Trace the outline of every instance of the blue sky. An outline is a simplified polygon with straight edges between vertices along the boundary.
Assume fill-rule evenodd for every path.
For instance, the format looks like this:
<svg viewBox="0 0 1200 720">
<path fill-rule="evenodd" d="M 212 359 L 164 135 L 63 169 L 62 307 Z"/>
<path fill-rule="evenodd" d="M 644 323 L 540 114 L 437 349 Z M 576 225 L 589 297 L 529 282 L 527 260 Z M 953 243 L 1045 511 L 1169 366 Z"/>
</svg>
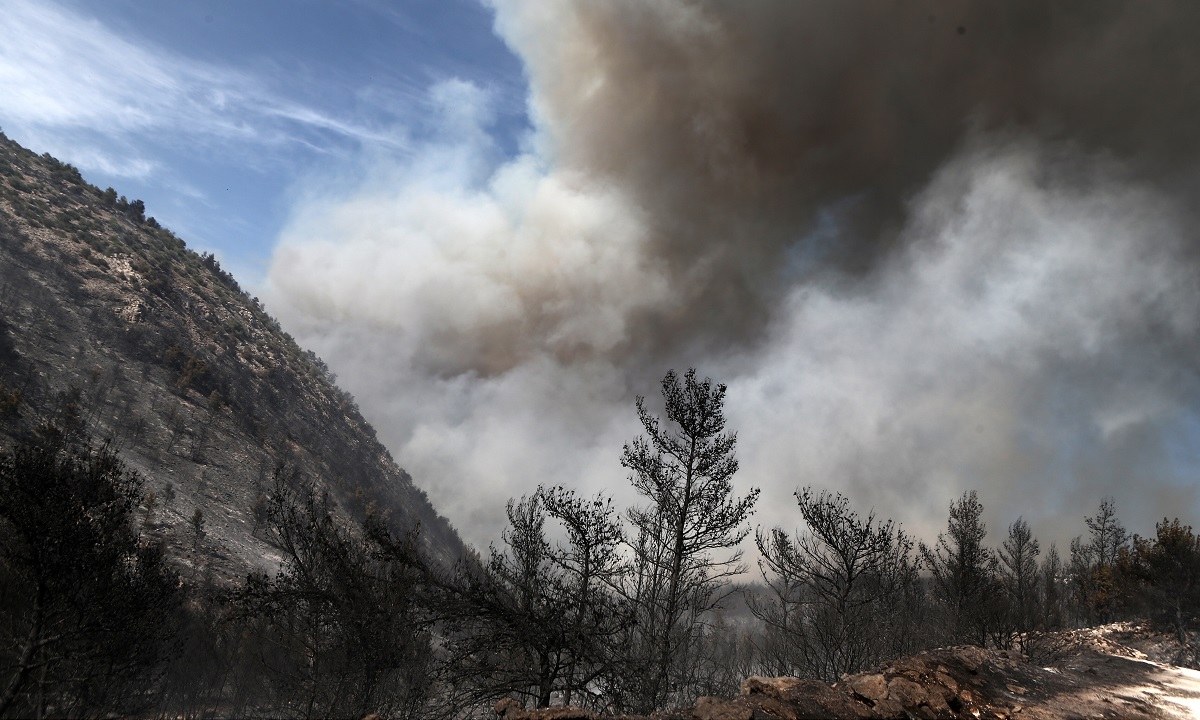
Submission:
<svg viewBox="0 0 1200 720">
<path fill-rule="evenodd" d="M 489 133 L 500 153 L 512 153 L 525 129 L 525 82 L 519 61 L 493 32 L 492 10 L 473 0 L 352 1 L 288 0 L 161 2 L 143 0 L 4 0 L 0 20 L 0 128 L 16 141 L 79 166 L 89 181 L 146 201 L 147 211 L 199 249 L 214 251 L 251 288 L 262 282 L 276 236 L 286 221 L 300 187 L 350 183 L 371 158 L 409 155 L 439 131 L 435 89 L 450 84 L 487 98 Z"/>
</svg>

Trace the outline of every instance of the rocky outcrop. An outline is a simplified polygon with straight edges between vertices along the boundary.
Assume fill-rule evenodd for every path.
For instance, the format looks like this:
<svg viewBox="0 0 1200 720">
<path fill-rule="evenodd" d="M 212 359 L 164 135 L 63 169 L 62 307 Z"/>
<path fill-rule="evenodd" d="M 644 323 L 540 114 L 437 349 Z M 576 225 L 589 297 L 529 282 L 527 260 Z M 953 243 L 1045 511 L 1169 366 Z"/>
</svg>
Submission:
<svg viewBox="0 0 1200 720">
<path fill-rule="evenodd" d="M 752 677 L 743 682 L 738 698 L 701 697 L 691 708 L 657 713 L 645 720 L 703 720 L 910 719 L 1055 720 L 1071 718 L 1110 717 L 1137 719 L 1192 717 L 1191 710 L 1200 707 L 1200 673 L 1157 663 L 1127 652 L 1107 641 L 1096 643 L 1077 643 L 1064 649 L 1051 668 L 1026 661 L 1020 654 L 967 646 L 936 649 L 904 658 L 874 671 L 848 676 L 833 684 L 795 678 Z M 527 711 L 511 698 L 496 704 L 495 713 L 505 720 L 598 720 L 603 716 L 569 707 Z"/>
<path fill-rule="evenodd" d="M 740 696 L 730 699 L 701 697 L 691 709 L 655 715 L 663 720 L 800 720 L 810 718 L 874 719 L 881 718 L 1004 718 L 1009 712 L 996 712 L 992 699 L 1001 695 L 987 678 L 1000 675 L 1030 681 L 1019 669 L 1022 664 L 1006 655 L 969 647 L 958 647 L 919 654 L 875 672 L 850 676 L 832 685 L 820 681 L 784 677 L 778 678 L 752 677 L 742 682 Z M 525 711 L 509 698 L 496 706 L 496 713 L 506 720 L 595 720 L 598 715 L 571 709 Z"/>
</svg>

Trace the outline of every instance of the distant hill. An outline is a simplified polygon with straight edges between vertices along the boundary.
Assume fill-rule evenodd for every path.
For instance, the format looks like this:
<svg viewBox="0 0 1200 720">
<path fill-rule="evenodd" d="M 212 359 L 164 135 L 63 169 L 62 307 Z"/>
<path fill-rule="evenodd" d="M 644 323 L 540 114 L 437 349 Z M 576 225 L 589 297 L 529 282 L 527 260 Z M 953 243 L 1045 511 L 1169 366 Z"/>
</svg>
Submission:
<svg viewBox="0 0 1200 720">
<path fill-rule="evenodd" d="M 141 512 L 146 523 L 183 565 L 200 562 L 221 577 L 234 577 L 253 567 L 270 566 L 278 556 L 258 535 L 254 509 L 281 466 L 314 480 L 348 517 L 361 518 L 370 511 L 384 516 L 397 531 L 421 527 L 424 549 L 447 562 L 462 553 L 461 540 L 379 442 L 350 395 L 338 388 L 323 361 L 301 348 L 212 256 L 191 252 L 182 240 L 144 214 L 144 205 L 86 183 L 74 167 L 28 151 L 0 134 L 0 444 L 8 444 L 47 419 L 83 425 L 96 439 L 109 439 L 129 465 L 143 474 L 155 498 Z M 192 521 L 199 508 L 204 531 L 199 542 Z"/>
</svg>

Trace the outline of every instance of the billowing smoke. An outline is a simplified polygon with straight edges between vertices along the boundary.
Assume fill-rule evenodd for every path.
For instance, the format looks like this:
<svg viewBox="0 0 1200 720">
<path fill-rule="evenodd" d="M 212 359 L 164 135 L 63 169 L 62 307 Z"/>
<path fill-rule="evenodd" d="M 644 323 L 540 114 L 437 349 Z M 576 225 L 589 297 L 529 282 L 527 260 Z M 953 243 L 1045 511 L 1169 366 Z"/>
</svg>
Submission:
<svg viewBox="0 0 1200 720">
<path fill-rule="evenodd" d="M 790 492 L 802 483 L 840 489 L 927 534 L 943 523 L 947 502 L 965 488 L 979 488 L 996 532 L 1022 512 L 1048 540 L 1073 535 L 1104 494 L 1116 495 L 1126 523 L 1144 532 L 1162 514 L 1196 517 L 1200 304 L 1196 202 L 1200 197 L 1200 5 L 1182 2 L 871 3 L 703 0 L 496 0 L 497 29 L 527 64 L 533 129 L 518 157 L 496 161 L 487 90 L 456 81 L 432 89 L 444 133 L 400 166 L 376 167 L 351 192 L 312 194 L 299 204 L 271 266 L 272 304 L 289 328 L 330 362 L 398 457 L 470 540 L 485 542 L 497 533 L 503 500 L 548 482 L 611 491 L 629 501 L 617 455 L 636 432 L 632 395 L 653 393 L 666 368 L 691 366 L 728 383 L 732 426 L 741 433 L 742 484 L 764 487 L 760 522 L 795 526 Z"/>
</svg>

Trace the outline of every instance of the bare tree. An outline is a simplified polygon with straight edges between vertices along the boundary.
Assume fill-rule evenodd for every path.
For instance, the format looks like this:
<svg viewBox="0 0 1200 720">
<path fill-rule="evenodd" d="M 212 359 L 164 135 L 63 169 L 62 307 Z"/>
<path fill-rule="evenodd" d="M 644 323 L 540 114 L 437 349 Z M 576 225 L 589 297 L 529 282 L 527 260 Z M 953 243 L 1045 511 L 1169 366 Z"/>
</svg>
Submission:
<svg viewBox="0 0 1200 720">
<path fill-rule="evenodd" d="M 757 533 L 756 542 L 761 555 L 760 566 L 770 591 L 767 601 L 752 601 L 752 611 L 777 633 L 786 636 L 784 672 L 832 681 L 885 659 L 892 645 L 890 634 L 906 621 L 902 608 L 906 585 L 916 585 L 916 569 L 911 559 L 913 543 L 891 520 L 882 521 L 872 512 L 863 517 L 853 510 L 845 496 L 804 489 L 795 493 L 807 530 L 793 539 L 780 528 Z"/>
<path fill-rule="evenodd" d="M 725 432 L 724 402 L 726 386 L 707 379 L 698 382 L 694 368 L 681 377 L 672 369 L 661 382 L 666 417 L 664 422 L 647 411 L 643 397 L 637 397 L 636 407 L 645 435 L 625 445 L 621 464 L 631 471 L 631 484 L 649 503 L 628 512 L 638 537 L 633 547 L 639 572 L 636 597 L 642 608 L 642 630 L 647 641 L 649 682 L 639 703 L 645 711 L 667 703 L 671 690 L 672 657 L 682 653 L 695 637 L 701 615 L 721 602 L 720 586 L 745 569 L 738 564 L 742 553 L 735 549 L 750 531 L 745 525 L 759 494 L 756 488 L 739 498 L 733 493 L 732 478 L 739 466 L 735 456 L 736 434 Z"/>
<path fill-rule="evenodd" d="M 78 445 L 51 428 L 39 438 L 0 453 L 0 689 L 0 716 L 42 717 L 50 706 L 54 714 L 75 717 L 141 714 L 152 702 L 149 695 L 165 658 L 175 616 L 183 601 L 177 575 L 169 569 L 158 547 L 142 543 L 135 518 L 144 483 L 105 446 L 94 450 L 83 437 Z"/>
<path fill-rule="evenodd" d="M 1065 618 L 1063 585 L 1065 581 L 1065 572 L 1061 558 L 1056 546 L 1052 544 L 1044 559 L 1040 570 L 1042 626 L 1048 629 L 1061 628 L 1064 624 Z"/>
<path fill-rule="evenodd" d="M 440 596 L 437 607 L 446 653 L 447 682 L 460 690 L 466 703 L 479 703 L 512 694 L 532 700 L 537 707 L 548 707 L 560 686 L 571 658 L 564 618 L 570 613 L 564 601 L 563 573 L 551 560 L 551 548 L 545 537 L 546 510 L 539 492 L 507 503 L 508 527 L 504 530 L 500 547 L 492 546 L 486 564 L 468 556 L 450 577 L 438 581 Z"/>
<path fill-rule="evenodd" d="M 329 499 L 310 485 L 281 470 L 268 500 L 268 533 L 285 560 L 278 574 L 253 573 L 231 598 L 245 632 L 255 634 L 253 645 L 259 681 L 253 700 L 276 713 L 286 707 L 288 715 L 308 718 L 373 713 L 406 718 L 424 718 L 431 682 L 431 640 L 426 617 L 418 602 L 422 569 L 411 538 L 394 539 L 380 527 L 368 527 L 366 535 L 345 525 L 334 515 Z"/>
<path fill-rule="evenodd" d="M 551 564 L 549 545 L 544 536 L 545 509 L 540 492 L 507 504 L 509 526 L 502 536 L 507 552 L 492 549 L 489 567 L 493 576 L 500 581 L 499 594 L 494 596 L 493 607 L 502 611 L 505 617 L 489 617 L 492 622 L 498 621 L 510 632 L 500 635 L 507 638 L 507 648 L 513 655 L 506 659 L 506 664 L 512 663 L 510 670 L 527 676 L 517 678 L 518 683 L 530 687 L 537 707 L 547 707 L 567 664 L 567 649 L 563 622 L 562 581 L 560 571 Z"/>
<path fill-rule="evenodd" d="M 601 678 L 608 679 L 610 685 L 623 679 L 614 676 L 619 653 L 613 642 L 621 627 L 624 610 L 610 590 L 618 585 L 625 570 L 620 553 L 623 533 L 620 521 L 610 499 L 600 495 L 590 498 L 580 497 L 575 491 L 560 487 L 538 490 L 549 517 L 561 524 L 566 533 L 567 542 L 554 545 L 549 552 L 550 561 L 559 569 L 567 614 L 559 620 L 566 625 L 566 640 L 569 656 L 563 679 L 563 705 L 588 704 L 589 699 L 598 701 L 593 690 Z"/>
</svg>

